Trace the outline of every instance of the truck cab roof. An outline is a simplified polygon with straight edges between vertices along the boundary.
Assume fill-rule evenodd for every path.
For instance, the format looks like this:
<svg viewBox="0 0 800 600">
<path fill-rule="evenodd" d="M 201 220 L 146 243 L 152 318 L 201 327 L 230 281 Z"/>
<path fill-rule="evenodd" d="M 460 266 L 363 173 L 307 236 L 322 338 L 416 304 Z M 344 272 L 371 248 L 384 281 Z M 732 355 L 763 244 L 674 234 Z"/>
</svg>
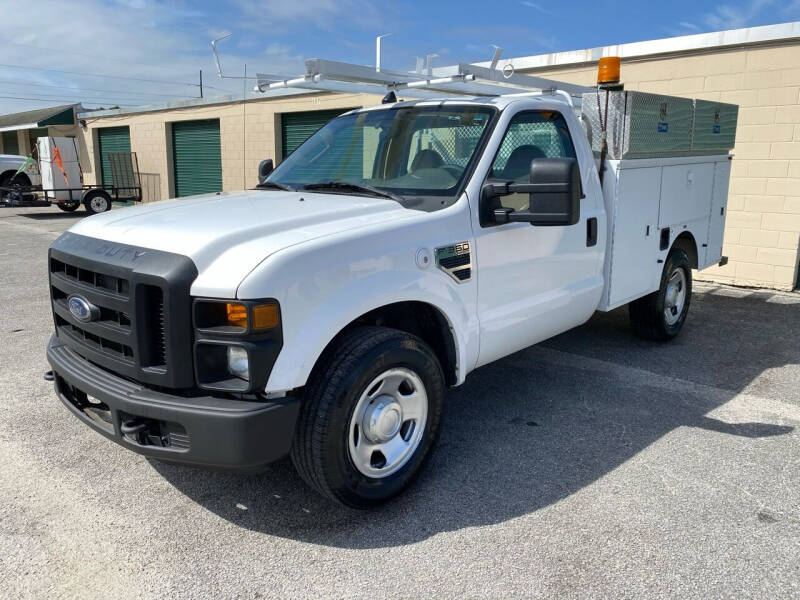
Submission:
<svg viewBox="0 0 800 600">
<path fill-rule="evenodd" d="M 545 104 L 557 103 L 572 108 L 562 94 L 524 93 L 501 96 L 450 97 L 446 96 L 439 98 L 427 98 L 415 100 L 407 100 L 356 109 L 345 114 L 385 110 L 396 108 L 409 107 L 440 106 L 457 106 L 474 105 L 493 107 L 502 111 L 510 105 L 518 102 L 527 101 L 539 102 Z"/>
</svg>

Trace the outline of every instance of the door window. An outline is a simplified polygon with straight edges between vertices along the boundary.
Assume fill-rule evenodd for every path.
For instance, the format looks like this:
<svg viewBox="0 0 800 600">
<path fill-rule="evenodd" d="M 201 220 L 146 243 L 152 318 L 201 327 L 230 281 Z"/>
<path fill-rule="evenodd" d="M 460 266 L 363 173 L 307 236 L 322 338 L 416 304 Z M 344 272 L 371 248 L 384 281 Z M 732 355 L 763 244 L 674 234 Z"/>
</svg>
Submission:
<svg viewBox="0 0 800 600">
<path fill-rule="evenodd" d="M 560 113 L 552 111 L 526 111 L 515 115 L 509 124 L 489 175 L 491 179 L 519 182 L 528 182 L 531 162 L 537 158 L 575 158 L 575 153 L 566 122 Z M 517 193 L 498 198 L 499 206 L 520 210 L 527 210 L 529 206 L 529 195 Z"/>
</svg>

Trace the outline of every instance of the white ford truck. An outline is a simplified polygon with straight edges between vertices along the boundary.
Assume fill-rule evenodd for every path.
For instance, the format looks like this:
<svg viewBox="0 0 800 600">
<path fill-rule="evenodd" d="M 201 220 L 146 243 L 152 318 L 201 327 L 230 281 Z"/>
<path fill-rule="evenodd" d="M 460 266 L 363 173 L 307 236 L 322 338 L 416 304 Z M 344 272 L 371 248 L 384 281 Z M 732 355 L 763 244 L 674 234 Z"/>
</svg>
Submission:
<svg viewBox="0 0 800 600">
<path fill-rule="evenodd" d="M 289 454 L 304 481 L 323 494 L 349 506 L 369 507 L 395 496 L 417 475 L 435 441 L 447 387 L 461 385 L 472 370 L 584 323 L 595 313 L 628 304 L 635 333 L 664 342 L 678 335 L 688 315 L 693 271 L 720 262 L 736 107 L 621 91 L 600 91 L 575 99 L 556 93 L 397 102 L 353 111 L 330 121 L 250 191 L 218 193 L 118 210 L 82 220 L 52 244 L 48 260 L 55 331 L 47 349 L 58 396 L 76 417 L 126 448 L 155 459 L 225 469 L 254 470 Z"/>
</svg>

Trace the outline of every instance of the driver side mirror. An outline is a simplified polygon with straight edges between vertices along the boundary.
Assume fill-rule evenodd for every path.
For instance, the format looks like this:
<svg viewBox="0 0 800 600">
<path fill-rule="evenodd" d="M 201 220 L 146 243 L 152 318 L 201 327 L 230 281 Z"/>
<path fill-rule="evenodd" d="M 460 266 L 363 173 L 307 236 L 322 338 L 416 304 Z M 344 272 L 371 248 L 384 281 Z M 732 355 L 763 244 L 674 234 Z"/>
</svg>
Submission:
<svg viewBox="0 0 800 600">
<path fill-rule="evenodd" d="M 565 226 L 577 224 L 580 217 L 580 200 L 583 196 L 577 159 L 572 158 L 538 158 L 531 161 L 529 183 L 517 183 L 508 181 L 490 182 L 485 183 L 482 189 L 482 202 L 495 203 L 491 212 L 494 223 L 501 224 L 511 222 L 527 222 L 539 226 Z M 529 209 L 519 211 L 505 207 L 496 207 L 496 198 L 515 193 L 529 193 Z"/>
<path fill-rule="evenodd" d="M 273 159 L 265 159 L 260 162 L 258 168 L 258 180 L 259 184 L 263 184 L 268 176 L 269 176 L 274 169 L 274 164 Z"/>
</svg>

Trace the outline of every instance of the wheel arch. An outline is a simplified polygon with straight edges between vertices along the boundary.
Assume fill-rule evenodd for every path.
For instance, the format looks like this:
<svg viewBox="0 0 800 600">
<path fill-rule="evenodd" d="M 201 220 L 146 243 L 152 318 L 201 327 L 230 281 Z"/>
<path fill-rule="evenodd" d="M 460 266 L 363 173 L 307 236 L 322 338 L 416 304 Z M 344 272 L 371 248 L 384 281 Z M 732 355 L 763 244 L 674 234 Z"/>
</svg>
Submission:
<svg viewBox="0 0 800 600">
<path fill-rule="evenodd" d="M 456 342 L 451 325 L 445 314 L 437 307 L 427 302 L 411 300 L 392 303 L 371 310 L 355 318 L 337 333 L 326 346 L 315 362 L 314 370 L 331 347 L 343 336 L 356 327 L 367 325 L 392 328 L 417 336 L 429 345 L 438 359 L 443 371 L 446 384 L 453 387 L 458 381 L 458 360 Z"/>
<path fill-rule="evenodd" d="M 693 234 L 688 231 L 684 231 L 674 240 L 671 249 L 678 248 L 683 250 L 687 254 L 692 268 L 697 269 L 699 264 L 697 243 Z"/>
<path fill-rule="evenodd" d="M 465 354 L 468 345 L 464 329 L 465 323 L 460 323 L 441 306 L 430 301 L 417 298 L 400 298 L 391 302 L 376 302 L 374 306 L 360 307 L 348 315 L 322 321 L 312 318 L 313 323 L 305 322 L 304 331 L 290 337 L 291 342 L 282 349 L 268 381 L 266 391 L 270 393 L 302 388 L 336 341 L 356 327 L 363 325 L 383 326 L 400 330 L 419 337 L 429 345 L 441 364 L 446 384 L 450 386 L 456 385 L 463 381 L 468 358 Z"/>
<path fill-rule="evenodd" d="M 17 174 L 16 178 L 21 185 L 31 185 L 30 179 L 24 172 Z M 0 182 L 5 181 L 5 179 L 14 176 L 16 172 L 13 168 L 2 172 L 0 172 Z"/>
<path fill-rule="evenodd" d="M 93 197 L 98 196 L 104 196 L 110 203 L 112 200 L 111 194 L 105 190 L 101 188 L 91 188 L 82 194 L 81 202 L 85 202 Z"/>
</svg>

